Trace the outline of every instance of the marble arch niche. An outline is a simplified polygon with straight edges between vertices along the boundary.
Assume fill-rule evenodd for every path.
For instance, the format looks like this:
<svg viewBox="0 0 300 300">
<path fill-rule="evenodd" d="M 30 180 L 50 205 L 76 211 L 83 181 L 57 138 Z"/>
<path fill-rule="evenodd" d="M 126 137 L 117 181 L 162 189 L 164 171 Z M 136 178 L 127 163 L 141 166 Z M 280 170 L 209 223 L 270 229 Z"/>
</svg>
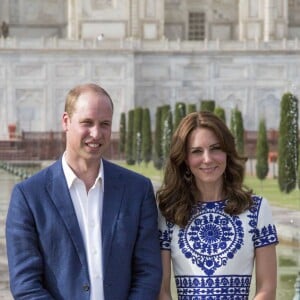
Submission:
<svg viewBox="0 0 300 300">
<path fill-rule="evenodd" d="M 266 122 L 266 128 L 269 129 L 273 129 L 278 130 L 279 126 L 280 116 L 280 99 L 278 99 L 275 95 L 270 93 L 266 95 L 259 101 L 259 105 L 255 106 L 257 107 L 257 125 L 261 118 L 264 118 Z"/>
<path fill-rule="evenodd" d="M 154 18 L 155 17 L 156 5 L 156 0 L 145 0 L 145 16 L 150 18 Z"/>
<path fill-rule="evenodd" d="M 15 107 L 17 123 L 18 123 L 20 130 L 25 131 L 45 131 L 45 122 L 44 103 L 43 99 L 45 97 L 43 89 L 23 89 L 21 88 L 16 90 L 16 107 Z"/>
<path fill-rule="evenodd" d="M 7 20 L 9 24 L 9 35 L 16 37 L 28 38 L 45 37 L 50 37 L 55 36 L 64 38 L 67 25 L 67 13 L 68 3 L 64 0 L 45 0 L 41 1 L 25 0 L 9 0 L 6 11 L 9 15 Z M 0 9 L 2 8 L 0 3 Z"/>
<path fill-rule="evenodd" d="M 241 111 L 243 116 L 247 111 L 247 101 L 244 99 L 248 99 L 247 95 L 247 91 L 248 92 L 246 88 L 241 88 L 233 86 L 228 86 L 224 87 L 219 87 L 214 91 L 214 95 L 212 97 L 215 101 L 216 102 L 216 106 L 218 106 L 222 107 L 225 111 L 226 122 L 227 126 L 230 126 L 231 111 L 236 107 Z M 248 129 L 244 123 L 244 128 L 248 130 L 249 128 Z"/>
<path fill-rule="evenodd" d="M 48 128 L 48 130 L 53 130 L 59 132 L 59 131 L 63 131 L 61 120 L 64 112 L 66 98 L 69 90 L 66 86 L 65 88 L 59 88 L 55 89 L 54 93 L 55 97 L 54 96 L 55 102 L 54 107 L 50 108 L 49 107 L 49 111 L 52 111 L 52 114 L 48 116 L 48 124 L 52 124 L 52 128 Z M 51 118 L 51 123 L 49 119 L 49 118 Z"/>
<path fill-rule="evenodd" d="M 234 108 L 238 108 L 242 113 L 243 115 L 243 103 L 241 99 L 234 94 L 230 94 L 223 100 L 219 103 L 216 105 L 220 105 L 225 111 L 226 119 L 227 126 L 230 126 L 231 112 Z"/>
<path fill-rule="evenodd" d="M 91 38 L 93 39 L 99 36 L 109 39 L 118 39 L 126 37 L 128 29 L 129 11 L 129 0 L 109 0 L 80 0 L 80 6 L 78 10 L 78 16 L 79 22 L 81 29 L 79 29 L 81 38 Z"/>
<path fill-rule="evenodd" d="M 122 19 L 127 16 L 128 8 L 130 4 L 130 0 L 121 0 L 123 1 L 117 0 L 76 0 L 82 3 L 78 6 L 81 11 L 81 14 L 85 21 L 88 20 L 96 20 L 101 21 L 106 20 L 106 21 L 110 20 L 114 20 L 119 21 L 121 17 Z"/>
<path fill-rule="evenodd" d="M 1 108 L 0 115 L 0 138 L 3 139 L 7 139 L 8 137 L 8 124 L 10 123 L 9 120 L 8 115 L 9 115 L 7 103 L 6 104 L 5 90 L 2 88 L 0 88 L 0 103 L 2 110 Z"/>
<path fill-rule="evenodd" d="M 83 1 L 83 4 L 82 4 L 85 11 L 85 12 L 89 12 L 93 10 L 97 10 L 111 8 L 113 7 L 115 3 L 114 2 L 116 1 L 110 0 L 87 0 Z"/>
</svg>

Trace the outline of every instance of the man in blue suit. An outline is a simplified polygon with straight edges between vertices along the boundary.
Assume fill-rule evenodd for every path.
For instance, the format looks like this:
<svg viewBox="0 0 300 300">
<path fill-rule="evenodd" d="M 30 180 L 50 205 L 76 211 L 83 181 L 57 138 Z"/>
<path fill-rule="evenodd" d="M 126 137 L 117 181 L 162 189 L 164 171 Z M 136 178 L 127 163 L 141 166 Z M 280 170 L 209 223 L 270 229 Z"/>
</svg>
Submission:
<svg viewBox="0 0 300 300">
<path fill-rule="evenodd" d="M 70 91 L 67 97 L 62 122 L 63 128 L 66 134 L 66 149 L 61 158 L 50 166 L 15 186 L 12 193 L 7 216 L 6 227 L 7 250 L 11 290 L 15 299 L 96 300 L 155 300 L 159 292 L 161 281 L 161 264 L 157 224 L 157 212 L 152 183 L 149 179 L 112 163 L 102 158 L 110 142 L 113 110 L 113 103 L 107 92 L 97 84 L 85 84 L 76 87 Z"/>
</svg>

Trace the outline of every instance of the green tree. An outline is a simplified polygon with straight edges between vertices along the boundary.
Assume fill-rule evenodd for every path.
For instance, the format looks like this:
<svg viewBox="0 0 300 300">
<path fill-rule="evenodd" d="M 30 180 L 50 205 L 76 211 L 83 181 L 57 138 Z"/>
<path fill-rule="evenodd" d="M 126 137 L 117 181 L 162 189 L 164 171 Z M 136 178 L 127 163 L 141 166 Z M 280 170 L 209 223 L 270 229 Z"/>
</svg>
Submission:
<svg viewBox="0 0 300 300">
<path fill-rule="evenodd" d="M 119 150 L 120 158 L 124 158 L 123 157 L 125 153 L 126 135 L 126 115 L 123 111 L 120 116 L 119 136 Z"/>
<path fill-rule="evenodd" d="M 188 104 L 187 107 L 187 114 L 194 112 L 198 111 L 197 110 L 196 104 Z"/>
<path fill-rule="evenodd" d="M 159 170 L 162 168 L 163 164 L 163 159 L 162 140 L 161 120 L 162 110 L 162 106 L 158 106 L 156 110 L 155 124 L 154 143 L 154 154 L 153 163 L 155 168 Z"/>
<path fill-rule="evenodd" d="M 128 123 L 126 143 L 126 161 L 128 165 L 134 165 L 135 163 L 134 155 L 133 150 L 133 145 L 134 141 L 133 137 L 134 119 L 134 110 L 129 110 L 128 113 Z"/>
<path fill-rule="evenodd" d="M 288 193 L 292 191 L 296 186 L 297 182 L 298 164 L 298 100 L 293 94 L 289 93 L 285 93 L 282 97 L 281 102 L 281 112 L 279 129 L 278 160 L 278 179 L 279 187 L 282 192 Z"/>
<path fill-rule="evenodd" d="M 134 118 L 133 137 L 133 155 L 135 162 L 137 162 L 139 165 L 142 159 L 142 121 L 143 109 L 140 107 L 136 107 L 134 110 Z"/>
<path fill-rule="evenodd" d="M 299 190 L 300 188 L 300 162 L 299 164 L 300 158 L 300 147 L 298 147 L 298 175 L 297 179 L 298 183 L 297 181 L 298 187 Z"/>
<path fill-rule="evenodd" d="M 225 111 L 222 107 L 219 106 L 215 107 L 214 112 L 214 114 L 216 114 L 226 125 L 226 116 Z"/>
<path fill-rule="evenodd" d="M 163 165 L 169 153 L 169 151 L 173 130 L 173 118 L 171 109 L 170 105 L 164 105 L 162 108 L 161 122 L 162 138 L 162 153 Z"/>
<path fill-rule="evenodd" d="M 215 101 L 213 100 L 202 100 L 200 103 L 200 111 L 207 111 L 214 112 L 215 106 Z"/>
<path fill-rule="evenodd" d="M 235 139 L 236 147 L 237 151 L 240 155 L 244 155 L 244 131 L 243 120 L 241 112 L 239 111 L 237 107 L 231 111 L 230 129 Z"/>
<path fill-rule="evenodd" d="M 152 157 L 152 140 L 151 125 L 150 112 L 148 108 L 144 108 L 143 111 L 143 115 L 142 120 L 143 118 L 142 125 L 142 159 L 146 164 L 146 165 L 151 161 Z"/>
<path fill-rule="evenodd" d="M 175 130 L 178 126 L 180 122 L 186 115 L 186 104 L 183 102 L 178 102 L 177 104 L 176 102 L 175 109 L 174 124 L 174 128 Z"/>
<path fill-rule="evenodd" d="M 269 170 L 268 161 L 269 148 L 268 144 L 266 126 L 265 119 L 261 119 L 259 125 L 258 135 L 256 149 L 256 175 L 258 179 L 263 180 L 265 179 L 267 175 Z"/>
</svg>

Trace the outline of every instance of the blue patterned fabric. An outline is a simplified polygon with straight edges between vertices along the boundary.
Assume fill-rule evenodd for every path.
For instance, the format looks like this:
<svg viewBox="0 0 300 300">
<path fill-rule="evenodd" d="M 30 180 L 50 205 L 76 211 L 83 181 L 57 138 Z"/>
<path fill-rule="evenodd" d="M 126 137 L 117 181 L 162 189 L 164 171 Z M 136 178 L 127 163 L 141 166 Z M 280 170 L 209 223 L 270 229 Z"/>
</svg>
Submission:
<svg viewBox="0 0 300 300">
<path fill-rule="evenodd" d="M 241 300 L 248 299 L 254 262 L 255 248 L 278 243 L 278 239 L 275 226 L 272 220 L 271 209 L 266 199 L 258 196 L 253 196 L 254 205 L 248 210 L 237 216 L 231 216 L 224 212 L 226 200 L 202 203 L 195 207 L 189 222 L 185 228 L 181 228 L 167 221 L 160 215 L 159 221 L 161 249 L 170 250 L 177 289 L 178 299 L 182 300 L 189 299 L 210 300 L 237 299 Z"/>
</svg>

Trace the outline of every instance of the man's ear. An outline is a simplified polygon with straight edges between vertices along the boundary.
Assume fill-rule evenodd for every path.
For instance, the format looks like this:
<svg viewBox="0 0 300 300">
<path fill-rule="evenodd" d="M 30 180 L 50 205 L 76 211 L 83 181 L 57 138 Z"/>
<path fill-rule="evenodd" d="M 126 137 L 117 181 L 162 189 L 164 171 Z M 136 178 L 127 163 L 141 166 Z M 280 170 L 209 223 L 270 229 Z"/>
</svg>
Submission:
<svg viewBox="0 0 300 300">
<path fill-rule="evenodd" d="M 68 116 L 67 112 L 64 112 L 62 118 L 62 126 L 64 132 L 65 130 L 65 133 L 68 129 L 69 116 Z"/>
</svg>

